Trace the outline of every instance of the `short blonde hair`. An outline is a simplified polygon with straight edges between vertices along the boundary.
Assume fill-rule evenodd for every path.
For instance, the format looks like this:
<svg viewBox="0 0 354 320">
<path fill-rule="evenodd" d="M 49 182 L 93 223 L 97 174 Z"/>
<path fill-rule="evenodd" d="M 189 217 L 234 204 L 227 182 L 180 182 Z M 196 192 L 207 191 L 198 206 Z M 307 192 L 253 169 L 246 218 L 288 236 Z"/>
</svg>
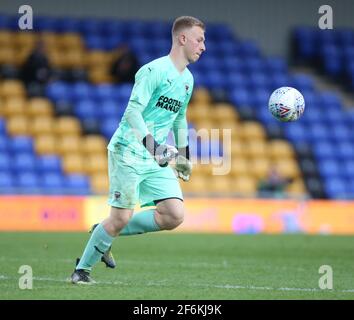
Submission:
<svg viewBox="0 0 354 320">
<path fill-rule="evenodd" d="M 172 29 L 172 36 L 175 36 L 180 31 L 186 28 L 191 28 L 194 26 L 198 26 L 202 28 L 205 32 L 205 25 L 203 22 L 196 18 L 191 16 L 181 16 L 177 18 L 176 18 L 173 24 Z"/>
</svg>

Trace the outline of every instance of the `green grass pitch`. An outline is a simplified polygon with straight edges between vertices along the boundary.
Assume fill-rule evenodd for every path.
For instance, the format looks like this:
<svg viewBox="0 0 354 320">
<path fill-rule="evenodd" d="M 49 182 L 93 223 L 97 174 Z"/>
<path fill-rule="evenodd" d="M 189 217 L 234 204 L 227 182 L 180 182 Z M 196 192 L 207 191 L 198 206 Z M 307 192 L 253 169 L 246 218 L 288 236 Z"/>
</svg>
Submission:
<svg viewBox="0 0 354 320">
<path fill-rule="evenodd" d="M 1 232 L 0 237 L 0 299 L 168 299 L 221 299 L 225 300 L 248 299 L 354 299 L 354 237 L 345 236 L 275 235 L 235 235 L 159 233 L 118 238 L 113 245 L 113 252 L 118 264 L 116 269 L 106 269 L 101 261 L 92 272 L 92 277 L 99 283 L 89 286 L 73 285 L 67 281 L 73 270 L 76 257 L 80 255 L 90 235 L 83 233 L 11 233 Z M 31 265 L 33 272 L 33 290 L 19 290 L 19 269 L 21 265 Z M 319 280 L 322 275 L 319 270 L 321 265 L 331 265 L 333 272 L 333 289 L 323 290 L 319 288 Z"/>
</svg>

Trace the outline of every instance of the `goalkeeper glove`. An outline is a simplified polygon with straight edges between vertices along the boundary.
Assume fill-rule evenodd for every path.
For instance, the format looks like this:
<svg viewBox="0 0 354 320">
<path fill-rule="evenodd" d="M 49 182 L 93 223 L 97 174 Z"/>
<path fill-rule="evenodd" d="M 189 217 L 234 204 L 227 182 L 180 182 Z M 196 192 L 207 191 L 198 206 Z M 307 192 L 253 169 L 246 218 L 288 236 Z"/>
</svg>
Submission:
<svg viewBox="0 0 354 320">
<path fill-rule="evenodd" d="M 187 147 L 178 149 L 179 153 L 179 154 L 176 159 L 175 172 L 176 170 L 177 176 L 177 177 L 181 178 L 184 181 L 189 181 L 191 173 L 192 173 L 192 163 L 189 159 L 189 147 L 187 146 Z"/>
<path fill-rule="evenodd" d="M 145 147 L 153 157 L 158 164 L 158 165 L 162 167 L 166 167 L 170 161 L 178 155 L 178 150 L 174 147 L 167 144 L 160 144 L 155 140 L 151 134 L 149 134 L 142 140 L 143 144 Z"/>
</svg>

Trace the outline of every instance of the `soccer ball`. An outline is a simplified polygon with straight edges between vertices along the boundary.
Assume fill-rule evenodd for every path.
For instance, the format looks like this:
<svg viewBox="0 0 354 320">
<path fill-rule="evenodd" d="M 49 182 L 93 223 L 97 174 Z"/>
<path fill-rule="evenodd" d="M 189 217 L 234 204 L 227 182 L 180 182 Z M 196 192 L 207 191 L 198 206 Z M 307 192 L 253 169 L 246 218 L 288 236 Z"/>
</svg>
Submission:
<svg viewBox="0 0 354 320">
<path fill-rule="evenodd" d="M 280 121 L 287 122 L 294 121 L 299 119 L 303 113 L 305 108 L 305 102 L 303 96 L 297 89 L 290 87 L 282 87 L 275 90 L 271 95 L 268 104 L 268 108 L 271 113 L 276 119 Z"/>
</svg>

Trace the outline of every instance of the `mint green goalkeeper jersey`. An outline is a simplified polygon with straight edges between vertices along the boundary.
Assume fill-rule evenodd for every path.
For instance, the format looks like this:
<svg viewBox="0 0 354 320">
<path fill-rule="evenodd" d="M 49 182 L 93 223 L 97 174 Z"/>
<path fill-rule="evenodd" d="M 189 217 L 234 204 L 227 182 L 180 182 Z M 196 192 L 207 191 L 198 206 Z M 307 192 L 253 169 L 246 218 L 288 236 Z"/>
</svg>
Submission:
<svg viewBox="0 0 354 320">
<path fill-rule="evenodd" d="M 150 62 L 141 67 L 135 76 L 135 83 L 131 93 L 129 102 L 138 103 L 141 107 L 140 111 L 148 131 L 140 133 L 145 136 L 147 132 L 151 133 L 157 142 L 161 144 L 166 142 L 169 133 L 176 123 L 183 118 L 185 120 L 187 107 L 193 90 L 193 77 L 191 73 L 186 67 L 182 73 L 178 71 L 169 56 L 165 56 Z M 117 129 L 109 142 L 108 149 L 112 151 L 121 153 L 127 150 L 132 155 L 139 160 L 144 160 L 145 165 L 154 162 L 152 157 L 141 142 L 142 137 L 137 137 L 127 119 L 127 110 L 130 106 L 126 110 Z M 177 147 L 184 147 L 187 145 L 177 145 Z"/>
</svg>

